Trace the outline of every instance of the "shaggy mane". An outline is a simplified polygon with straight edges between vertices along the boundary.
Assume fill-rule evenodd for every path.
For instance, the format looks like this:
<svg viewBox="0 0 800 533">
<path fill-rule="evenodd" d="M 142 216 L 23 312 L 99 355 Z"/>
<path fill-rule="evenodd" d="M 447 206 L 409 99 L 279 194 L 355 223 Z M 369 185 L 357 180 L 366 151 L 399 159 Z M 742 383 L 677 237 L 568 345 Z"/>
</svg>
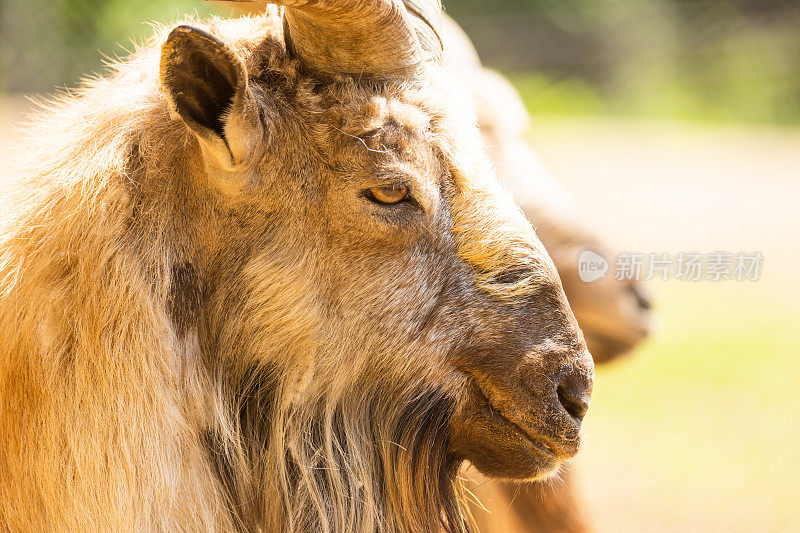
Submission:
<svg viewBox="0 0 800 533">
<path fill-rule="evenodd" d="M 223 357 L 209 332 L 198 327 L 198 308 L 211 283 L 196 266 L 195 242 L 208 237 L 186 214 L 194 209 L 216 210 L 214 198 L 186 185 L 201 171 L 186 155 L 195 139 L 171 118 L 158 86 L 157 64 L 162 33 L 127 60 L 111 67 L 114 72 L 55 102 L 36 119 L 26 150 L 29 158 L 15 212 L 0 238 L 0 481 L 0 529 L 42 530 L 55 523 L 67 530 L 231 530 L 359 532 L 468 531 L 470 520 L 456 476 L 460 461 L 448 454 L 446 425 L 454 409 L 451 400 L 428 388 L 423 378 L 394 390 L 375 377 L 373 390 L 306 388 L 301 396 L 297 385 L 309 377 L 256 366 L 231 368 L 231 357 Z M 280 20 L 273 11 L 265 18 L 187 22 L 222 36 L 248 59 L 259 44 L 272 50 L 268 63 L 247 59 L 256 76 L 298 77 L 298 65 L 282 55 Z"/>
</svg>

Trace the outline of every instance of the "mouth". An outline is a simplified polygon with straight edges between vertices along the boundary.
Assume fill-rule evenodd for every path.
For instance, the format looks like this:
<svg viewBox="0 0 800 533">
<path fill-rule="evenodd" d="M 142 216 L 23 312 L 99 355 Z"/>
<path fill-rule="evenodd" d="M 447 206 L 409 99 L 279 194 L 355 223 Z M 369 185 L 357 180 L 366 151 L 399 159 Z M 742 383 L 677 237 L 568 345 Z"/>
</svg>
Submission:
<svg viewBox="0 0 800 533">
<path fill-rule="evenodd" d="M 647 337 L 647 331 L 636 332 L 625 338 L 609 335 L 598 331 L 589 327 L 584 327 L 584 332 L 590 351 L 596 362 L 605 362 L 626 354 L 630 352 L 642 341 Z"/>
<path fill-rule="evenodd" d="M 487 395 L 479 385 L 475 384 L 475 392 L 487 418 L 498 426 L 507 428 L 515 433 L 520 437 L 528 442 L 535 451 L 546 458 L 555 461 L 559 460 L 559 455 L 551 444 L 544 437 L 522 427 L 503 414 L 501 410 L 491 403 Z"/>
<path fill-rule="evenodd" d="M 568 428 L 564 425 L 571 422 L 566 417 L 554 416 L 547 405 L 533 406 L 534 412 L 530 412 L 531 424 L 514 413 L 516 404 L 501 401 L 491 388 L 480 386 L 474 376 L 467 374 L 467 391 L 465 402 L 450 419 L 450 449 L 455 456 L 467 460 L 486 476 L 499 479 L 532 481 L 545 479 L 557 471 L 563 462 L 576 454 L 580 443 L 579 426 Z M 548 431 L 552 431 L 554 435 L 549 435 Z"/>
</svg>

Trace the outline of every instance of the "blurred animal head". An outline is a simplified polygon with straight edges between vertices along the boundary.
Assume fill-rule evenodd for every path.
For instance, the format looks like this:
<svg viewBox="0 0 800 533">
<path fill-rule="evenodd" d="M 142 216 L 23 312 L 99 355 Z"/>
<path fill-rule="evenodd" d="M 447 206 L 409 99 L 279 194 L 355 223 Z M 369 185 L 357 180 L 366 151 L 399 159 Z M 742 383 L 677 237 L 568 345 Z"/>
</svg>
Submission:
<svg viewBox="0 0 800 533">
<path fill-rule="evenodd" d="M 536 222 L 538 234 L 557 266 L 565 292 L 586 339 L 587 344 L 596 364 L 605 363 L 629 352 L 647 338 L 650 330 L 651 301 L 643 284 L 637 280 L 621 280 L 616 278 L 613 271 L 589 283 L 581 279 L 579 268 L 579 259 L 582 253 L 587 250 L 596 254 L 612 265 L 614 255 L 605 244 L 588 231 L 576 224 L 570 224 L 554 213 L 531 205 L 522 207 L 531 220 Z"/>
<path fill-rule="evenodd" d="M 149 292 L 166 314 L 171 358 L 151 371 L 170 373 L 192 362 L 205 378 L 188 387 L 202 420 L 203 445 L 217 472 L 231 521 L 256 529 L 340 531 L 364 530 L 417 531 L 464 528 L 453 482 L 459 464 L 466 458 L 489 475 L 518 478 L 544 477 L 577 452 L 581 421 L 588 406 L 594 368 L 552 262 L 522 214 L 494 182 L 470 109 L 420 40 L 439 13 L 439 4 L 408 11 L 397 1 L 330 1 L 289 3 L 283 20 L 275 10 L 262 17 L 176 27 L 162 42 L 157 82 L 148 71 L 159 48 L 146 50 L 82 97 L 107 104 L 85 126 L 111 129 L 115 144 L 93 139 L 92 152 L 74 155 L 99 166 L 77 177 L 80 187 L 56 187 L 56 194 L 78 199 L 99 246 L 130 259 L 133 269 L 151 279 Z M 58 218 L 58 209 L 40 215 Z"/>
</svg>

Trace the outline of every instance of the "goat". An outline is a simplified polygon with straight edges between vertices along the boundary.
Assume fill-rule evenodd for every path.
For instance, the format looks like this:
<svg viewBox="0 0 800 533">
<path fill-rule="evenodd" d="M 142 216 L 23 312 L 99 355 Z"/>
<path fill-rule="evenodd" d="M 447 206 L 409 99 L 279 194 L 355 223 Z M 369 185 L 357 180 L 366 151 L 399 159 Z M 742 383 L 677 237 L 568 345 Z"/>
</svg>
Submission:
<svg viewBox="0 0 800 533">
<path fill-rule="evenodd" d="M 0 239 L 0 524 L 4 529 L 65 530 L 468 531 L 471 523 L 456 474 L 465 460 L 492 477 L 542 480 L 577 452 L 592 385 L 593 364 L 553 264 L 527 220 L 494 180 L 467 98 L 439 65 L 439 2 L 404 5 L 396 0 L 295 0 L 254 19 L 194 21 L 163 31 L 105 78 L 96 79 L 44 112 L 30 134 L 27 170 L 20 171 L 20 193 Z"/>
</svg>

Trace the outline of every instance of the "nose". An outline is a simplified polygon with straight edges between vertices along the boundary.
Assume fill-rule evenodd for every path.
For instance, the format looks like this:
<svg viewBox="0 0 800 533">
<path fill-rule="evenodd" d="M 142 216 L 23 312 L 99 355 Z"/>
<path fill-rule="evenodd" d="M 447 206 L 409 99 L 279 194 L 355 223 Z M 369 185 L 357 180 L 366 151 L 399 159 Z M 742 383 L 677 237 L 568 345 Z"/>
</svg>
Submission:
<svg viewBox="0 0 800 533">
<path fill-rule="evenodd" d="M 588 377 L 576 370 L 571 370 L 562 379 L 558 385 L 556 390 L 558 399 L 561 405 L 568 414 L 579 423 L 582 421 L 588 409 L 590 401 L 592 388 L 592 379 Z"/>
<path fill-rule="evenodd" d="M 631 284 L 628 288 L 632 294 L 637 304 L 641 310 L 650 310 L 652 307 L 652 302 L 649 296 L 645 290 L 640 286 L 635 284 Z"/>
</svg>

